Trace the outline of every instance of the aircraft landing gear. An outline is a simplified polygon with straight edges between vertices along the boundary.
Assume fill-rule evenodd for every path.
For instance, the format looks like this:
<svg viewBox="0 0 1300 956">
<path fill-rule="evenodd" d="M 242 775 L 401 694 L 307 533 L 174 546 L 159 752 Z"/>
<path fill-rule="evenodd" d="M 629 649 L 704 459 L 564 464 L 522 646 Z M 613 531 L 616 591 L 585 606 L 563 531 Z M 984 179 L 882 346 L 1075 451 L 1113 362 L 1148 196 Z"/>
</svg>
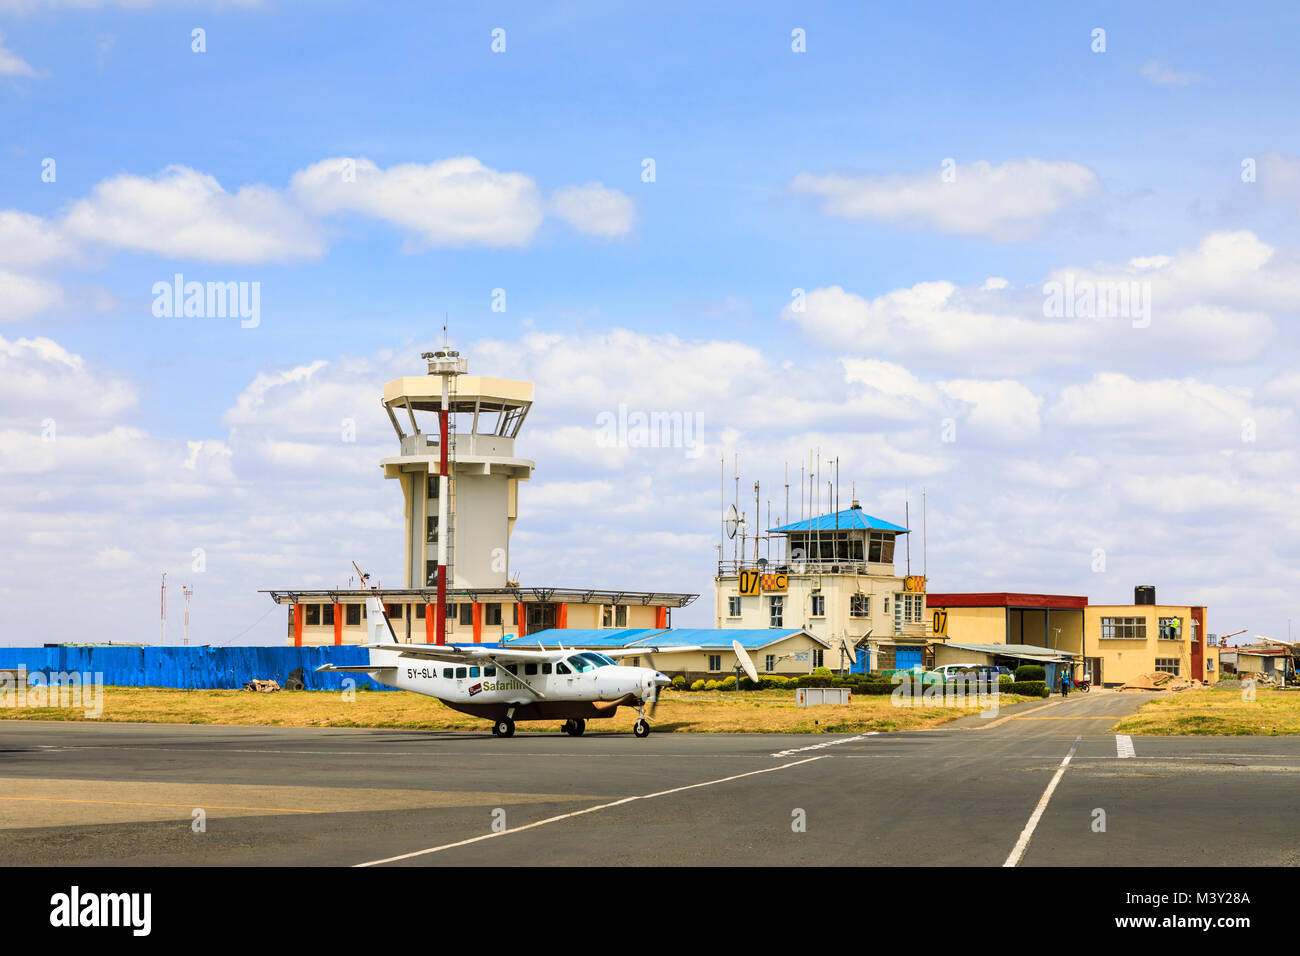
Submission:
<svg viewBox="0 0 1300 956">
<path fill-rule="evenodd" d="M 504 718 L 494 723 L 492 731 L 494 736 L 506 738 L 512 737 L 515 731 L 515 725 L 513 720 L 509 718 Z"/>
<path fill-rule="evenodd" d="M 582 735 L 585 729 L 585 720 L 581 719 L 567 719 L 562 726 L 562 731 L 570 736 L 577 737 Z"/>
<path fill-rule="evenodd" d="M 650 729 L 650 725 L 643 717 L 638 719 L 634 726 L 634 733 L 636 737 L 641 738 L 649 737 Z"/>
</svg>

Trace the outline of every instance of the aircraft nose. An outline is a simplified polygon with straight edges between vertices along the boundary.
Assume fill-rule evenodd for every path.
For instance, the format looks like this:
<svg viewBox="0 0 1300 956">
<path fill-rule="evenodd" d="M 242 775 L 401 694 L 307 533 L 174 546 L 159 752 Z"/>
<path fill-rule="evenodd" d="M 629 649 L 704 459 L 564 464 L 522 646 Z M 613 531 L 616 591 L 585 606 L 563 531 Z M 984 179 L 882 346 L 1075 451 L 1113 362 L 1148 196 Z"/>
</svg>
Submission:
<svg viewBox="0 0 1300 956">
<path fill-rule="evenodd" d="M 671 685 L 671 681 L 667 676 L 660 672 L 656 672 L 653 679 L 654 683 L 658 686 L 666 686 Z"/>
</svg>

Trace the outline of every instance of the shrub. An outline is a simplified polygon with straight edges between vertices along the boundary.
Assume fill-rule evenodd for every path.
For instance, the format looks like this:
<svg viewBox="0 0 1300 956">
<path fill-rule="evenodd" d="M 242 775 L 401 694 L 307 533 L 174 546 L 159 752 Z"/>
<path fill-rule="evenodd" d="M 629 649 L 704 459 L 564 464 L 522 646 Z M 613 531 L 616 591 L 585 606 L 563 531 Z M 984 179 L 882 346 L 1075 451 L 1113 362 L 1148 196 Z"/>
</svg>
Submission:
<svg viewBox="0 0 1300 956">
<path fill-rule="evenodd" d="M 812 676 L 823 677 L 829 678 L 833 676 L 831 670 L 824 666 L 813 669 Z"/>
<path fill-rule="evenodd" d="M 732 691 L 736 689 L 736 678 L 734 675 L 726 678 L 719 682 L 718 683 L 718 689 L 725 691 Z"/>
<path fill-rule="evenodd" d="M 790 679 L 779 675 L 768 675 L 760 677 L 760 685 L 766 689 L 786 689 L 790 687 L 791 683 Z"/>
<path fill-rule="evenodd" d="M 1048 697 L 1048 689 L 1045 681 L 1039 681 L 1019 681 L 1000 684 L 998 689 L 1000 693 L 1007 693 L 1033 697 Z"/>
<path fill-rule="evenodd" d="M 1041 665 L 1035 665 L 1030 664 L 1017 667 L 1015 671 L 1015 682 L 1034 681 L 1045 681 L 1045 668 Z"/>
<path fill-rule="evenodd" d="M 706 689 L 706 682 L 702 679 L 698 679 L 690 684 L 690 691 L 700 691 Z"/>
<path fill-rule="evenodd" d="M 717 690 L 719 686 L 719 682 L 716 680 L 708 680 L 704 685 L 704 690 L 709 691 Z"/>
<path fill-rule="evenodd" d="M 673 678 L 671 685 L 673 690 L 683 690 L 686 686 L 686 681 L 683 675 L 678 675 Z"/>
</svg>

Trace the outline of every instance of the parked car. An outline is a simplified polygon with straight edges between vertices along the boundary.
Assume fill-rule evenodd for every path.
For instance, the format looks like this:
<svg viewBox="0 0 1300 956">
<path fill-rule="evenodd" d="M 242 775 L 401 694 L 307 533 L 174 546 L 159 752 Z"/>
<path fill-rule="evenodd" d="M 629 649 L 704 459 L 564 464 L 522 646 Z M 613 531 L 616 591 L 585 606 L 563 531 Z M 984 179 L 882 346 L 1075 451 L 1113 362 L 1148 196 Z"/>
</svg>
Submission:
<svg viewBox="0 0 1300 956">
<path fill-rule="evenodd" d="M 973 678 L 997 685 L 1000 669 L 991 665 L 968 663 L 941 665 L 930 672 L 936 679 L 946 683 L 959 679 L 965 680 Z"/>
</svg>

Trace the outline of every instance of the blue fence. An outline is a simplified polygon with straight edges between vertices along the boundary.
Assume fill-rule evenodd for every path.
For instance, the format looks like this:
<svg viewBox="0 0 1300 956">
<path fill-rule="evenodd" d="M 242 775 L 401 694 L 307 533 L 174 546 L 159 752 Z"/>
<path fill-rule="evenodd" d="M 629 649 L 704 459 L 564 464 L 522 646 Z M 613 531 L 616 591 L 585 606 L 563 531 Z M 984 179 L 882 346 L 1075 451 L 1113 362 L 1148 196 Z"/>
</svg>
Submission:
<svg viewBox="0 0 1300 956">
<path fill-rule="evenodd" d="M 174 646 L 126 647 L 57 646 L 53 647 L 0 647 L 0 670 L 25 666 L 29 672 L 59 672 L 102 673 L 105 686 L 238 689 L 251 679 L 276 680 L 284 687 L 291 672 L 301 668 L 304 685 L 308 690 L 342 690 L 344 679 L 355 679 L 357 689 L 390 690 L 359 673 L 316 673 L 314 669 L 324 663 L 351 665 L 368 663 L 368 650 L 356 645 L 316 647 L 253 646 L 219 647 Z"/>
</svg>

